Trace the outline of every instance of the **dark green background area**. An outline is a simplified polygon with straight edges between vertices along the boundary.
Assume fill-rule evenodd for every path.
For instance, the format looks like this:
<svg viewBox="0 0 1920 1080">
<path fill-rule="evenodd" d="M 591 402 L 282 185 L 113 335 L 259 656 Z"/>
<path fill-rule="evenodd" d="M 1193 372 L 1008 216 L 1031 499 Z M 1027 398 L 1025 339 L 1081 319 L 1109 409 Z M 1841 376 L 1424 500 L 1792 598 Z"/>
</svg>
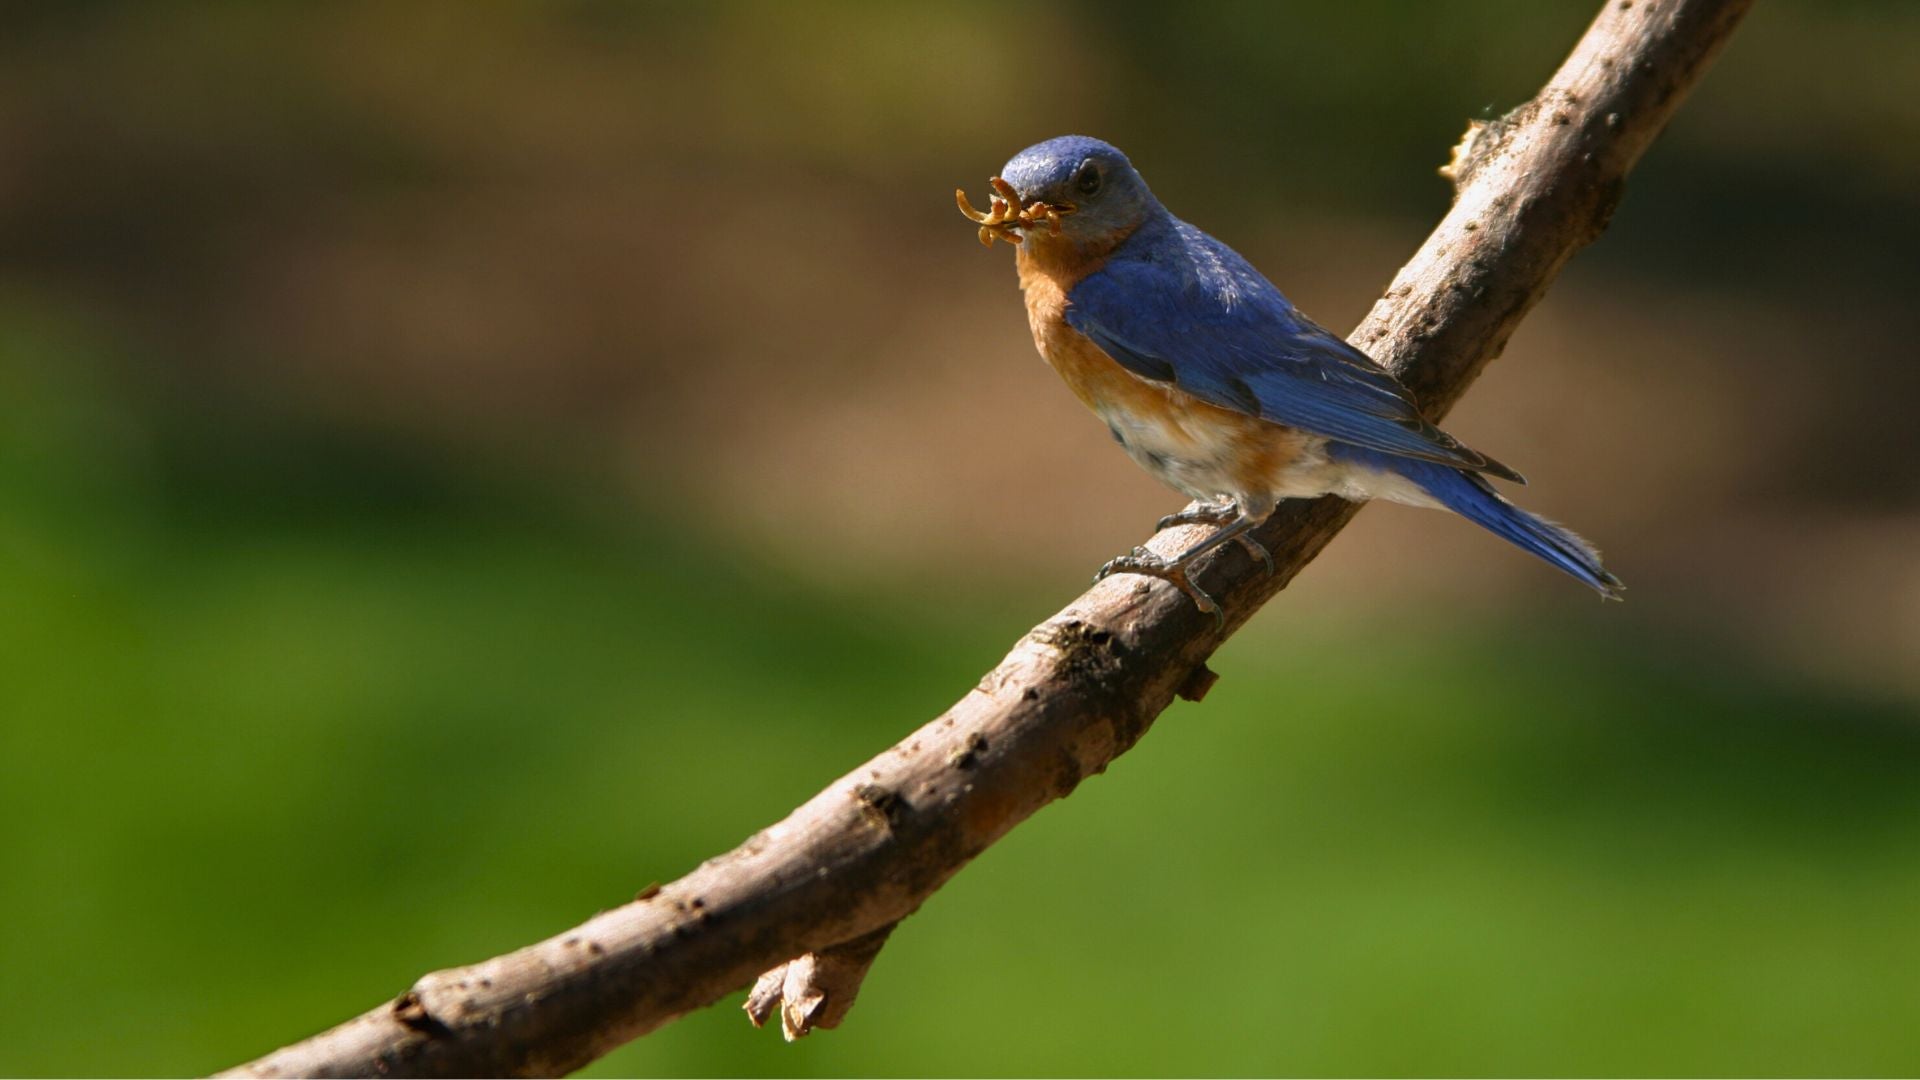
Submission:
<svg viewBox="0 0 1920 1080">
<path fill-rule="evenodd" d="M 942 550 L 875 560 L 834 512 L 793 514 L 774 544 L 708 503 L 727 431 L 684 420 L 718 400 L 785 423 L 820 406 L 804 379 L 862 388 L 920 363 L 938 385 L 897 431 L 1008 409 L 938 366 L 940 347 L 978 333 L 981 366 L 1032 361 L 1005 265 L 988 293 L 947 260 L 980 254 L 946 199 L 1037 137 L 1083 129 L 1121 141 L 1181 213 L 1273 263 L 1330 268 L 1286 281 L 1361 309 L 1448 201 L 1433 171 L 1465 121 L 1518 105 L 1553 70 L 1594 9 L 1586 0 L 1342 4 L 25 4 L 4 18 L 0 68 L 0 1075 L 192 1075 L 234 1065 L 392 998 L 419 975 L 540 940 L 731 847 L 955 701 L 1028 629 L 1077 593 L 1105 545 L 1138 540 L 1076 519 L 973 560 Z M 1170 710 L 1137 749 L 982 856 L 894 935 L 846 1026 L 791 1046 L 747 1026 L 735 997 L 611 1054 L 590 1075 L 1878 1075 L 1920 1071 L 1920 696 L 1880 659 L 1813 660 L 1795 631 L 1839 626 L 1835 654 L 1920 624 L 1915 582 L 1833 554 L 1898 547 L 1920 519 L 1910 312 L 1920 227 L 1920 19 L 1911 3 L 1765 0 L 1637 176 L 1607 239 L 1579 257 L 1535 321 L 1633 367 L 1666 330 L 1698 326 L 1692 399 L 1622 416 L 1584 454 L 1510 456 L 1623 566 L 1632 599 L 1604 607 L 1547 573 L 1451 592 L 1444 520 L 1434 550 L 1378 547 L 1373 510 L 1342 540 L 1422 568 L 1345 576 L 1352 608 L 1309 596 L 1322 564 L 1218 653 L 1211 696 Z M 1539 432 L 1562 425 L 1599 381 L 1526 337 L 1461 410 L 1522 382 Z M 1719 453 L 1750 465 L 1727 485 L 1633 502 L 1645 444 L 1676 464 Z M 1027 510 L 964 493 L 928 450 L 924 494 L 889 509 L 911 519 L 971 498 L 983 522 Z M 1112 476 L 1014 459 L 1049 486 L 1130 497 Z M 1019 445 L 1051 420 L 1020 412 L 980 452 Z M 872 279 L 954 305 L 875 301 Z M 1567 293 L 1612 318 L 1571 322 Z"/>
<path fill-rule="evenodd" d="M 243 468 L 203 430 L 148 431 L 138 453 L 115 443 L 126 417 L 88 385 L 86 356 L 30 379 L 18 339 L 8 342 L 1 640 L 9 670 L 0 688 L 0 808 L 8 872 L 0 884 L 7 1073 L 191 1073 L 238 1060 L 365 1008 L 424 972 L 537 939 L 732 845 L 947 703 L 1056 599 L 1007 590 L 851 595 L 801 589 L 695 538 L 614 510 L 586 483 L 564 492 L 424 461 L 398 477 L 382 448 L 328 439 L 252 442 Z M 1920 733 L 1913 710 L 1794 686 L 1620 623 L 1601 630 L 1542 611 L 1483 623 L 1424 613 L 1390 629 L 1263 620 L 1218 655 L 1224 679 L 1204 705 L 1176 705 L 1135 752 L 981 858 L 895 936 L 848 1027 L 788 1048 L 726 1006 L 696 1015 L 611 1056 L 596 1074 L 1904 1072 L 1915 1059 L 1920 873 Z"/>
</svg>

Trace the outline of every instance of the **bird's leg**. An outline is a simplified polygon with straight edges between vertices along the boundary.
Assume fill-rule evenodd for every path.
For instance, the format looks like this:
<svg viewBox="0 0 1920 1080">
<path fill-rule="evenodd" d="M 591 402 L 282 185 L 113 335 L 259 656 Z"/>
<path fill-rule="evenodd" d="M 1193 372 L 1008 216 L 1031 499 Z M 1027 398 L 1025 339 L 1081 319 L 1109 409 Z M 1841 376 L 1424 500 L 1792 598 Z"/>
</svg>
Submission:
<svg viewBox="0 0 1920 1080">
<path fill-rule="evenodd" d="M 1250 553 L 1257 552 L 1257 557 L 1266 560 L 1270 573 L 1272 569 L 1271 560 L 1263 546 L 1246 534 L 1261 523 L 1265 519 L 1242 513 L 1212 534 L 1185 550 L 1172 561 L 1177 564 L 1185 565 L 1229 541 L 1252 545 Z"/>
<path fill-rule="evenodd" d="M 1189 577 L 1188 569 L 1194 561 L 1228 541 L 1248 542 L 1252 539 L 1245 534 L 1265 519 L 1241 514 L 1236 506 L 1231 520 L 1216 532 L 1169 560 L 1137 546 L 1128 554 L 1111 560 L 1096 574 L 1096 582 L 1114 573 L 1129 573 L 1159 578 L 1176 586 L 1192 600 L 1200 611 L 1214 616 L 1218 625 L 1224 628 L 1224 615 L 1216 602 Z M 1255 542 L 1254 546 L 1262 557 L 1266 556 L 1265 548 Z M 1219 507 L 1207 506 L 1207 512 L 1219 511 Z M 1272 565 L 1269 557 L 1267 563 L 1271 573 Z M 1168 520 L 1183 516 L 1173 514 Z"/>
<path fill-rule="evenodd" d="M 1201 502 L 1179 512 L 1162 517 L 1156 525 L 1156 532 L 1179 525 L 1198 524 L 1229 526 L 1243 518 L 1243 510 L 1234 499 L 1220 502 Z M 1235 533 L 1232 538 L 1254 559 L 1264 565 L 1269 575 L 1275 573 L 1275 565 L 1269 551 L 1244 529 Z"/>
</svg>

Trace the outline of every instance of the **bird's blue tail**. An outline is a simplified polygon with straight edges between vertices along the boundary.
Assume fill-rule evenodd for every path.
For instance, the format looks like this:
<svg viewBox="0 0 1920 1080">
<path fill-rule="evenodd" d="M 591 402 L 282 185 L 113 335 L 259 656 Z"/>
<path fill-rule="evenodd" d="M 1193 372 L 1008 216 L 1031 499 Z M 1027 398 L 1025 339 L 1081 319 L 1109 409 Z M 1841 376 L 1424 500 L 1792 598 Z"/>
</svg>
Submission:
<svg viewBox="0 0 1920 1080">
<path fill-rule="evenodd" d="M 1545 561 L 1599 592 L 1604 598 L 1621 599 L 1625 584 L 1604 568 L 1596 548 L 1571 531 L 1517 507 L 1499 495 L 1480 474 L 1431 462 L 1364 452 L 1367 457 L 1414 482 L 1440 504 Z"/>
</svg>

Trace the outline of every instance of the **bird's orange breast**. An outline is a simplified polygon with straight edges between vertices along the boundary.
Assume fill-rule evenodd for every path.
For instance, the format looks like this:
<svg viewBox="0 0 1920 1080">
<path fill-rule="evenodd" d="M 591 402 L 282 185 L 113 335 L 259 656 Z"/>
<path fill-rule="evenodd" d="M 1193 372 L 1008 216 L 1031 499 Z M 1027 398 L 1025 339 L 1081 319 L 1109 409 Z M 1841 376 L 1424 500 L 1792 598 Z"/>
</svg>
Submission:
<svg viewBox="0 0 1920 1080">
<path fill-rule="evenodd" d="M 1101 415 L 1117 409 L 1139 417 L 1156 417 L 1181 428 L 1192 407 L 1226 414 L 1172 387 L 1140 378 L 1117 363 L 1092 341 L 1067 323 L 1068 291 L 1086 271 L 1069 276 L 1057 261 L 1027 250 L 1034 245 L 1026 244 L 1018 252 L 1017 265 L 1036 348 L 1082 402 Z"/>
<path fill-rule="evenodd" d="M 1170 466 L 1187 473 L 1218 474 L 1219 483 L 1199 497 L 1264 490 L 1302 454 L 1308 439 L 1300 433 L 1236 411 L 1212 405 L 1169 384 L 1147 380 L 1127 370 L 1066 321 L 1071 286 L 1098 266 L 1071 267 L 1044 250 L 1028 251 L 1036 245 L 1022 244 L 1016 260 L 1036 348 L 1076 395 L 1109 426 L 1137 460 L 1173 485 L 1191 493 L 1197 489 L 1164 474 Z"/>
</svg>

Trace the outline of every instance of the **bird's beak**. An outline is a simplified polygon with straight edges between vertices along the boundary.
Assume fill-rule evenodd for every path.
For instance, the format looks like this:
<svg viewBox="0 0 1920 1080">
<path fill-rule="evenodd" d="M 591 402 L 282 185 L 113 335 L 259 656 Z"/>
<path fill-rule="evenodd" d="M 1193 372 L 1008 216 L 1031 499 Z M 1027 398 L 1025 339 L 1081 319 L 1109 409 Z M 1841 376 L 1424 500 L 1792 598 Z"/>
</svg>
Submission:
<svg viewBox="0 0 1920 1080">
<path fill-rule="evenodd" d="M 997 175 L 988 181 L 995 193 L 990 199 L 989 209 L 984 212 L 974 209 L 963 190 L 956 189 L 956 203 L 961 213 L 979 226 L 979 240 L 990 248 L 996 239 L 1017 245 L 1022 239 L 1020 230 L 1047 229 L 1050 235 L 1060 235 L 1060 218 L 1073 212 L 1074 206 L 1034 201 L 1023 206 L 1017 189 Z"/>
</svg>

